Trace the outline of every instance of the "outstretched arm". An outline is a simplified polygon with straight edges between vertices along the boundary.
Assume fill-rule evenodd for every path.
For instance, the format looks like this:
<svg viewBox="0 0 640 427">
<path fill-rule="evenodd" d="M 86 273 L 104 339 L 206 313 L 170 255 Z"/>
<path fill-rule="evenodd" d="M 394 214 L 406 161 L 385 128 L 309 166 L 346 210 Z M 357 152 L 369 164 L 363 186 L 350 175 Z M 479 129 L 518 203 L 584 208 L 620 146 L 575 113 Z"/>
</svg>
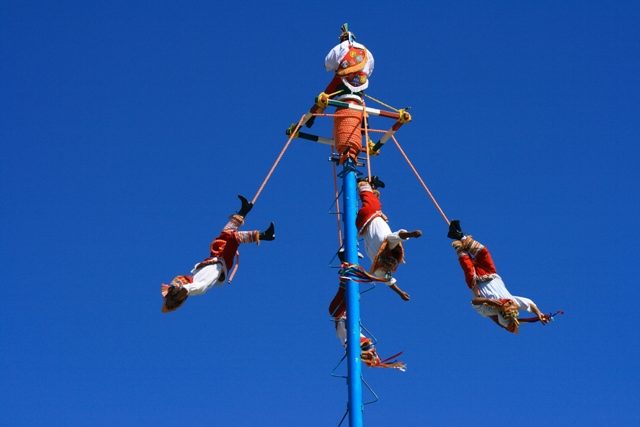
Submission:
<svg viewBox="0 0 640 427">
<path fill-rule="evenodd" d="M 498 300 L 488 298 L 480 297 L 477 297 L 473 298 L 472 303 L 474 305 L 478 305 L 487 304 L 496 307 L 502 307 L 503 304 Z"/>
<path fill-rule="evenodd" d="M 532 323 L 539 321 L 544 324 L 546 324 L 550 322 L 550 320 L 549 316 L 541 312 L 537 306 L 533 303 L 530 304 L 531 309 L 537 317 L 533 318 L 521 319 L 518 320 L 521 321 Z"/>
<path fill-rule="evenodd" d="M 411 299 L 410 298 L 409 294 L 404 291 L 395 283 L 390 285 L 389 284 L 389 288 L 393 290 L 395 292 L 405 301 L 409 301 Z"/>
</svg>

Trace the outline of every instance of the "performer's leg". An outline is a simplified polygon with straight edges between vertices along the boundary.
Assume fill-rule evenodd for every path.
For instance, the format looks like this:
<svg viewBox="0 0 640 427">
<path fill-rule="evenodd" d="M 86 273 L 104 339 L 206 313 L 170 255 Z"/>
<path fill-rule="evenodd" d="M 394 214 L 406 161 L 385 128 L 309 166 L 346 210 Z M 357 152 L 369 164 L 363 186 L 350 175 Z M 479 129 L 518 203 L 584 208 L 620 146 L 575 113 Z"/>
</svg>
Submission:
<svg viewBox="0 0 640 427">
<path fill-rule="evenodd" d="M 386 236 L 386 241 L 387 239 L 389 249 L 394 249 L 401 241 L 410 239 L 411 238 L 419 238 L 423 233 L 419 230 L 415 230 L 410 232 L 403 229 L 397 231 L 390 234 Z"/>
<path fill-rule="evenodd" d="M 193 283 L 184 285 L 190 295 L 200 295 L 205 293 L 218 282 L 223 270 L 220 263 L 207 265 L 197 270 L 193 276 Z"/>
<path fill-rule="evenodd" d="M 329 306 L 329 313 L 332 317 L 336 318 L 340 317 L 344 315 L 346 311 L 345 298 L 345 287 L 341 284 L 338 289 Z"/>
<path fill-rule="evenodd" d="M 337 337 L 343 347 L 346 347 L 347 336 L 346 325 L 346 317 L 343 315 L 342 317 L 334 319 L 335 320 L 336 334 Z"/>
<path fill-rule="evenodd" d="M 454 241 L 452 244 L 458 253 L 458 258 L 459 262 L 464 274 L 465 280 L 469 288 L 473 288 L 476 283 L 476 272 L 474 264 L 469 254 L 460 249 L 460 247 L 456 246 L 456 243 L 460 243 L 460 241 Z"/>
<path fill-rule="evenodd" d="M 477 252 L 475 256 L 475 262 L 478 267 L 483 269 L 488 274 L 496 274 L 497 272 L 496 268 L 491 255 L 488 249 L 480 244 L 481 248 Z"/>
<path fill-rule="evenodd" d="M 394 249 L 403 239 L 399 236 L 399 232 L 397 231 L 386 236 L 387 246 L 388 250 Z"/>
<path fill-rule="evenodd" d="M 468 235 L 463 237 L 461 241 L 462 243 L 462 249 L 468 253 L 473 257 L 476 257 L 478 254 L 484 247 L 481 243 L 473 239 L 472 235 Z"/>
<path fill-rule="evenodd" d="M 247 243 L 259 243 L 260 240 L 259 237 L 260 232 L 256 230 L 252 230 L 254 231 L 238 231 L 235 233 L 238 243 L 242 244 Z"/>
<path fill-rule="evenodd" d="M 358 188 L 359 196 L 362 202 L 362 206 L 361 210 L 363 209 L 367 212 L 363 212 L 363 214 L 372 214 L 382 209 L 381 204 L 379 197 L 375 194 L 374 190 L 369 182 L 365 181 L 359 181 L 358 184 Z"/>
<path fill-rule="evenodd" d="M 233 214 L 229 219 L 228 223 L 224 226 L 223 231 L 234 231 L 238 229 L 244 222 L 244 217 L 240 215 L 237 214 Z"/>
<path fill-rule="evenodd" d="M 339 340 L 343 348 L 346 344 L 347 335 L 345 322 L 346 318 L 345 291 L 344 285 L 341 283 L 329 306 L 329 314 L 333 317 L 336 330 L 336 335 Z"/>
</svg>

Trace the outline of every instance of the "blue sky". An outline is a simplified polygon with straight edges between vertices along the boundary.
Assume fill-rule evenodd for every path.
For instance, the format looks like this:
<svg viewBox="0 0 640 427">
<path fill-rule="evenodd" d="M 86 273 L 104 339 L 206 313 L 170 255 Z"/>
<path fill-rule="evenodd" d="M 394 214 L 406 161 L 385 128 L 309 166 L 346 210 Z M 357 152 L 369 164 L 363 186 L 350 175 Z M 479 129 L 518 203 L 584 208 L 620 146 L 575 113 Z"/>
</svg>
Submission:
<svg viewBox="0 0 640 427">
<path fill-rule="evenodd" d="M 524 325 L 520 336 L 511 336 L 477 315 L 469 306 L 469 297 L 442 219 L 392 144 L 373 163 L 373 171 L 387 182 L 382 201 L 393 228 L 423 229 L 423 238 L 406 243 L 407 261 L 395 277 L 413 298 L 405 303 L 384 286 L 362 295 L 363 324 L 377 336 L 382 356 L 403 351 L 408 372 L 363 369 L 366 380 L 382 398 L 365 408 L 365 426 L 491 425 L 509 420 L 520 425 L 638 425 L 639 317 L 634 302 L 639 234 L 638 173 L 640 44 L 640 8 L 635 2 L 551 1 L 368 2 L 364 4 L 284 2 L 279 3 L 4 1 L 0 12 L 0 137 L 3 153 L 0 163 L 0 223 L 4 302 L 0 311 L 2 425 L 105 425 L 336 426 L 346 407 L 346 384 L 329 374 L 342 355 L 326 309 L 338 283 L 330 263 L 337 245 L 328 147 L 295 140 L 247 220 L 248 230 L 276 222 L 277 241 L 243 248 L 240 270 L 231 285 L 191 299 L 176 313 L 161 315 L 159 286 L 207 256 L 209 242 L 238 207 L 236 193 L 253 196 L 285 142 L 284 128 L 301 116 L 329 80 L 322 59 L 337 40 L 339 26 L 345 21 L 375 55 L 376 67 L 368 93 L 398 107 L 410 106 L 414 120 L 396 135 L 447 214 L 492 250 L 497 267 L 512 293 L 532 297 L 545 312 L 563 308 L 567 314 L 548 327 Z M 318 119 L 314 131 L 328 136 L 331 122 Z M 392 123 L 372 118 L 372 126 L 385 129 Z"/>
</svg>

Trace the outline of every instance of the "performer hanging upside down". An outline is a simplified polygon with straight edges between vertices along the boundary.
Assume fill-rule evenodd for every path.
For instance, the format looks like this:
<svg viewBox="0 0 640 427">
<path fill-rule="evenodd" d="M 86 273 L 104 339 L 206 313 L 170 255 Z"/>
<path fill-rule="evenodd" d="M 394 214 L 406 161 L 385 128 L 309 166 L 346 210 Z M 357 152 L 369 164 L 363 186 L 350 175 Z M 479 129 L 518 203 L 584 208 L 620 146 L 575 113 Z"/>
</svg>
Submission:
<svg viewBox="0 0 640 427">
<path fill-rule="evenodd" d="M 545 325 L 550 321 L 550 317 L 542 313 L 531 299 L 512 295 L 507 289 L 502 279 L 498 274 L 490 253 L 486 247 L 462 232 L 459 220 L 452 220 L 449 227 L 448 237 L 455 240 L 451 243 L 458 255 L 459 262 L 463 270 L 466 282 L 473 295 L 472 306 L 479 314 L 492 320 L 499 326 L 513 333 L 518 333 L 520 323 L 524 322 L 531 323 L 539 321 Z M 519 318 L 519 310 L 535 313 L 536 317 L 524 318 Z"/>
<path fill-rule="evenodd" d="M 381 359 L 377 352 L 375 345 L 372 340 L 360 332 L 361 361 L 366 365 L 370 367 L 391 368 L 399 369 L 404 372 L 407 369 L 405 363 L 394 359 L 402 353 L 399 353 L 385 359 Z M 341 282 L 337 292 L 329 306 L 329 312 L 333 319 L 337 337 L 343 347 L 346 347 L 347 343 L 346 316 L 345 283 Z"/>
<path fill-rule="evenodd" d="M 396 280 L 391 274 L 397 270 L 399 264 L 404 262 L 404 250 L 401 241 L 411 238 L 419 238 L 422 234 L 421 230 L 409 231 L 402 229 L 392 232 L 387 222 L 387 218 L 381 210 L 381 205 L 378 188 L 384 188 L 384 183 L 377 177 L 372 177 L 370 182 L 365 179 L 359 179 L 358 187 L 362 205 L 357 214 L 356 223 L 359 235 L 364 238 L 365 250 L 372 263 L 370 271 L 375 277 L 388 279 L 388 286 L 400 296 L 403 300 L 408 301 L 411 297 L 397 286 Z"/>
<path fill-rule="evenodd" d="M 233 263 L 239 244 L 254 242 L 258 244 L 262 240 L 271 241 L 275 239 L 275 230 L 273 221 L 265 231 L 238 231 L 238 227 L 242 225 L 246 216 L 254 205 L 239 195 L 242 205 L 237 214 L 232 215 L 220 234 L 210 243 L 210 256 L 194 266 L 190 275 L 180 275 L 175 277 L 169 285 L 164 284 L 160 287 L 163 298 L 162 312 L 170 312 L 180 307 L 189 296 L 205 294 L 212 286 L 222 286 Z"/>
</svg>

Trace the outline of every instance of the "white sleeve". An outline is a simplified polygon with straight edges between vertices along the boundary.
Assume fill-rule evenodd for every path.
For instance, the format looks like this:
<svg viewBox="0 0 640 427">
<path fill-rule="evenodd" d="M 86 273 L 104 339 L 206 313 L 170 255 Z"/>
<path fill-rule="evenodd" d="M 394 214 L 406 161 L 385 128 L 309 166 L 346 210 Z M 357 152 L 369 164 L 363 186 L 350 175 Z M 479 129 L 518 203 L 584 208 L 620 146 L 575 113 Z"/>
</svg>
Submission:
<svg viewBox="0 0 640 427">
<path fill-rule="evenodd" d="M 368 61 L 367 62 L 368 70 L 365 71 L 369 77 L 373 72 L 375 63 L 373 55 L 367 48 Z"/>
<path fill-rule="evenodd" d="M 532 311 L 532 305 L 534 304 L 532 300 L 524 297 L 516 296 L 512 296 L 512 299 L 515 300 L 521 310 L 526 310 L 526 311 L 531 313 Z"/>
<path fill-rule="evenodd" d="M 339 61 L 338 54 L 340 49 L 340 45 L 338 45 L 329 51 L 329 52 L 325 58 L 325 65 L 326 71 L 333 71 L 337 70 L 339 65 Z"/>
<path fill-rule="evenodd" d="M 397 231 L 387 235 L 386 238 L 385 238 L 388 244 L 388 248 L 390 249 L 394 249 L 402 240 L 399 235 L 400 232 L 405 231 L 407 230 L 401 229 Z"/>
</svg>

